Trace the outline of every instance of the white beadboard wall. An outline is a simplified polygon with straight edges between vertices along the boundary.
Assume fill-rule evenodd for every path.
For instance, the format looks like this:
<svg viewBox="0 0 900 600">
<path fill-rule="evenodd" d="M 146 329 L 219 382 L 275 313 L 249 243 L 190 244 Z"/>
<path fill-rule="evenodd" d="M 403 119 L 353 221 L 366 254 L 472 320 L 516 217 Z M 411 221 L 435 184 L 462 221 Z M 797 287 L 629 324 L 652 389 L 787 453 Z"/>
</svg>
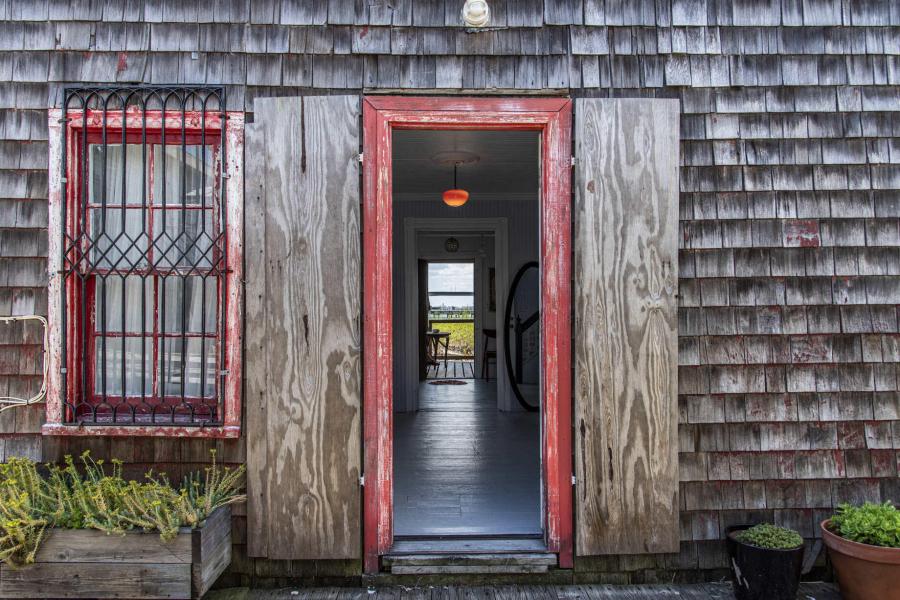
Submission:
<svg viewBox="0 0 900 600">
<path fill-rule="evenodd" d="M 406 333 L 405 322 L 406 307 L 403 293 L 406 283 L 406 275 L 403 270 L 405 249 L 403 230 L 404 218 L 487 218 L 506 217 L 508 222 L 509 264 L 509 274 L 510 280 L 522 264 L 531 260 L 537 260 L 539 255 L 539 216 L 537 196 L 532 199 L 505 199 L 495 196 L 489 199 L 473 196 L 465 206 L 457 208 L 448 207 L 441 202 L 439 194 L 435 194 L 435 199 L 394 201 L 393 208 L 394 245 L 393 250 L 393 279 L 394 363 L 393 367 L 394 383 L 394 406 L 397 411 L 407 410 L 410 400 L 405 397 L 403 383 L 407 375 L 407 369 L 417 369 L 414 358 L 406 360 L 404 342 Z"/>
</svg>

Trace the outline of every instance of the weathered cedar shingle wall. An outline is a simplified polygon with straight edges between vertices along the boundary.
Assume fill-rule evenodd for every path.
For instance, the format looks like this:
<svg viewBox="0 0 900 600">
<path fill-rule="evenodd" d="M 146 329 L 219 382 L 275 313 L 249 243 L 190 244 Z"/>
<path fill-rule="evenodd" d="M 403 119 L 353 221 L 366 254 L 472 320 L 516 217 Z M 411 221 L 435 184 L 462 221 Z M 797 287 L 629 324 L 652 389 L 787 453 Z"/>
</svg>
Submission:
<svg viewBox="0 0 900 600">
<path fill-rule="evenodd" d="M 229 2 L 100 0 L 80 2 L 0 2 L 0 310 L 4 314 L 45 313 L 47 106 L 56 105 L 66 82 L 193 83 L 227 84 L 230 109 L 249 109 L 255 96 L 383 88 L 510 89 L 570 88 L 572 95 L 674 96 L 682 100 L 680 361 L 682 552 L 678 555 L 578 560 L 581 576 L 619 581 L 668 576 L 668 571 L 721 568 L 725 565 L 719 540 L 725 526 L 754 512 L 813 535 L 815 523 L 838 501 L 900 499 L 897 475 L 900 426 L 898 304 L 900 288 L 900 2 L 836 0 L 491 0 L 494 29 L 473 34 L 457 26 L 461 0 L 233 0 Z M 153 463 L 174 472 L 202 463 L 210 443 L 185 440 L 40 440 L 40 408 L 10 410 L 0 415 L 0 450 L 49 460 L 84 448 L 125 459 L 136 472 Z M 0 392 L 23 393 L 36 384 L 38 351 L 33 334 L 0 325 Z M 252 564 L 242 558 L 243 520 L 239 516 L 235 571 L 266 576 L 358 573 L 358 565 Z M 243 443 L 216 444 L 228 462 L 243 460 Z"/>
</svg>

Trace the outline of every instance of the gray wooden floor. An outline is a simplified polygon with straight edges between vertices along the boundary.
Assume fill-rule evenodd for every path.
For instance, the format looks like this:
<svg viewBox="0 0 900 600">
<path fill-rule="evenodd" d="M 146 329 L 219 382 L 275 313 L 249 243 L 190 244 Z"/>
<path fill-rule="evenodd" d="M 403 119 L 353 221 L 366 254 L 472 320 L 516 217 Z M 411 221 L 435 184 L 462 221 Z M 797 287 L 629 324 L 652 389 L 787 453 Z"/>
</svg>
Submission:
<svg viewBox="0 0 900 600">
<path fill-rule="evenodd" d="M 541 534 L 539 462 L 540 444 L 538 413 L 500 412 L 496 406 L 496 382 L 470 378 L 465 385 L 430 385 L 424 382 L 420 388 L 420 410 L 415 413 L 397 413 L 394 422 L 394 530 L 396 536 L 415 536 Z"/>
<path fill-rule="evenodd" d="M 401 587 L 366 588 L 300 588 L 273 590 L 252 590 L 240 588 L 210 592 L 205 598 L 209 600 L 273 600 L 288 599 L 311 600 L 334 599 L 433 600 L 670 600 L 730 600 L 734 599 L 730 584 L 719 584 L 618 586 L 600 585 L 544 586 L 511 585 L 470 587 L 458 586 Z M 841 596 L 833 585 L 822 583 L 804 583 L 798 595 L 798 600 L 840 600 Z"/>
</svg>

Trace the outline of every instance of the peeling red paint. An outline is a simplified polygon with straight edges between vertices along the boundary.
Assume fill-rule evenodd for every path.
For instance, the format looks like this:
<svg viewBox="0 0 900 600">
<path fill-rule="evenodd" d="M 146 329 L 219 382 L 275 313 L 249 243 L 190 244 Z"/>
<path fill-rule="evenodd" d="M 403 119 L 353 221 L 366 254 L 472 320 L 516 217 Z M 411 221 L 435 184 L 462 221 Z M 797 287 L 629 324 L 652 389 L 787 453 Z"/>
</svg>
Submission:
<svg viewBox="0 0 900 600">
<path fill-rule="evenodd" d="M 832 456 L 836 469 L 836 473 L 833 474 L 838 477 L 846 477 L 846 468 L 845 461 L 844 452 L 837 450 L 832 450 Z"/>
<path fill-rule="evenodd" d="M 897 450 L 891 449 L 880 450 L 873 449 L 869 451 L 872 463 L 873 476 L 878 477 L 897 477 L 898 460 L 900 460 L 900 454 Z"/>
<path fill-rule="evenodd" d="M 784 222 L 785 245 L 789 247 L 818 247 L 821 245 L 819 233 L 819 224 L 817 220 L 793 220 Z"/>
<path fill-rule="evenodd" d="M 391 167 L 391 129 L 442 129 L 533 130 L 542 132 L 541 256 L 543 265 L 542 302 L 546 312 L 542 320 L 544 417 L 542 474 L 545 493 L 545 537 L 549 551 L 559 553 L 559 565 L 565 569 L 574 566 L 571 439 L 571 230 L 571 100 L 558 98 L 455 98 L 366 96 L 363 109 L 364 138 L 363 211 L 364 272 L 364 356 L 378 358 L 364 362 L 364 460 L 366 477 L 364 491 L 364 571 L 372 574 L 379 570 L 379 556 L 389 550 L 393 542 L 392 519 L 392 400 Z"/>
<path fill-rule="evenodd" d="M 126 52 L 120 52 L 118 55 L 117 72 L 122 72 L 126 70 L 128 65 L 127 64 L 127 60 L 128 56 Z"/>
</svg>

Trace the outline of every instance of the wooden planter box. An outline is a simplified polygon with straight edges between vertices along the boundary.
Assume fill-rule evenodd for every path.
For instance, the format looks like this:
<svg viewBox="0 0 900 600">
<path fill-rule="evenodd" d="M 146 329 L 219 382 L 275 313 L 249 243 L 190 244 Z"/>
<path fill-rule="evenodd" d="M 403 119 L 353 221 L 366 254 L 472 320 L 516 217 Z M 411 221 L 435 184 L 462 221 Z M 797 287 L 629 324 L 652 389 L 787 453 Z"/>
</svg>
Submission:
<svg viewBox="0 0 900 600">
<path fill-rule="evenodd" d="M 157 533 L 130 531 L 123 536 L 106 534 L 96 530 L 55 529 L 51 531 L 38 550 L 35 563 L 19 569 L 0 566 L 0 598 L 200 598 L 231 562 L 231 509 L 227 506 L 216 509 L 199 529 L 183 529 L 174 540 L 164 544 Z"/>
</svg>

